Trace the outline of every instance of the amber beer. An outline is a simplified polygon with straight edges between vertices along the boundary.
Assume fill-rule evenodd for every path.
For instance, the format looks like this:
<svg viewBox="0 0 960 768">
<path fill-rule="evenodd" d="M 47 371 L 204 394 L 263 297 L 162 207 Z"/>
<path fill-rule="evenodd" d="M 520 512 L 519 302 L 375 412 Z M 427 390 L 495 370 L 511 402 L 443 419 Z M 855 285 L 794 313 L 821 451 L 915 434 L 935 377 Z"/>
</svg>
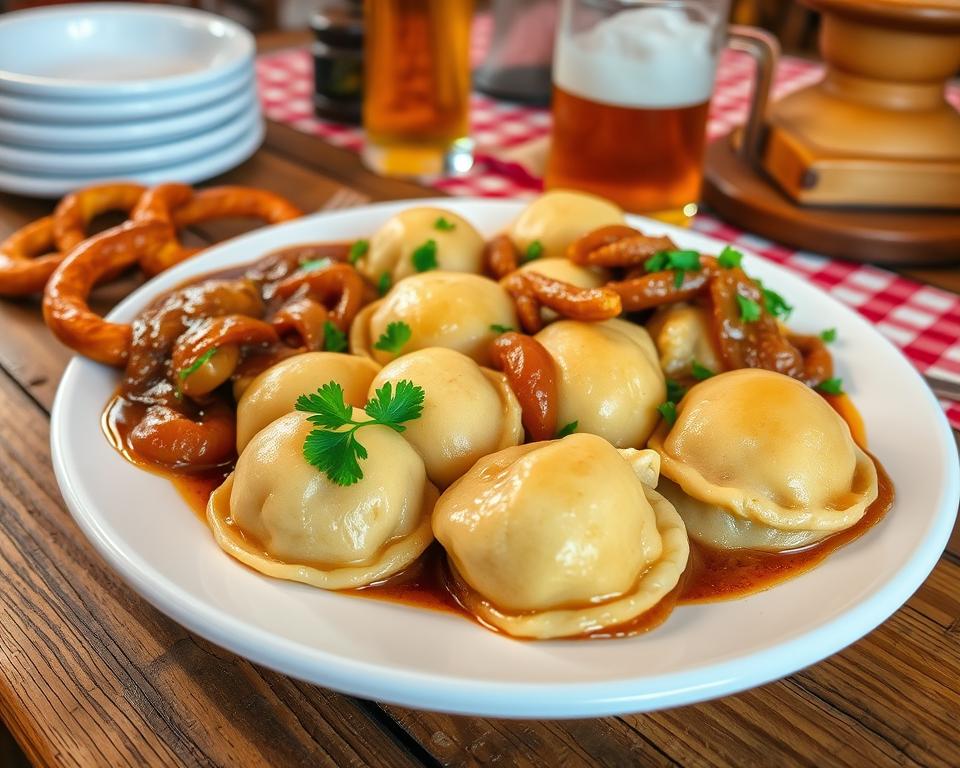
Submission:
<svg viewBox="0 0 960 768">
<path fill-rule="evenodd" d="M 398 175 L 413 175 L 468 169 L 472 161 L 468 127 L 468 112 L 470 88 L 469 61 L 469 34 L 474 0 L 365 0 L 365 84 L 363 119 L 366 136 L 365 160 L 379 172 Z"/>
<path fill-rule="evenodd" d="M 693 12 L 674 3 L 621 3 L 618 11 L 585 28 L 576 29 L 576 6 L 590 0 L 564 0 L 554 63 L 553 133 L 545 181 L 547 188 L 567 187 L 593 192 L 618 202 L 625 209 L 682 223 L 695 212 L 700 190 L 707 115 L 716 64 L 716 24 L 700 3 Z"/>
</svg>

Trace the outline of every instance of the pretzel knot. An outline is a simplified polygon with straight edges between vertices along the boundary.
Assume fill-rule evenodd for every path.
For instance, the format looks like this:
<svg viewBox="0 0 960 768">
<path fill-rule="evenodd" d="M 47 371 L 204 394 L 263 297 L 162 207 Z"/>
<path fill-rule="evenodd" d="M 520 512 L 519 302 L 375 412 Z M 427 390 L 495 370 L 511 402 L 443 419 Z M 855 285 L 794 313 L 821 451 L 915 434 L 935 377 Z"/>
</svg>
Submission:
<svg viewBox="0 0 960 768">
<path fill-rule="evenodd" d="M 501 283 L 514 299 L 521 324 L 527 333 L 536 333 L 544 326 L 540 308 L 548 307 L 560 315 L 570 319 L 593 322 L 614 318 L 622 312 L 621 298 L 617 292 L 605 287 L 597 288 L 581 288 L 566 282 L 550 278 L 536 272 L 521 272 L 517 271 L 504 278 Z"/>
<path fill-rule="evenodd" d="M 59 203 L 53 215 L 41 218 L 25 226 L 0 243 L 0 294 L 11 296 L 25 295 L 42 291 L 48 279 L 69 251 L 85 239 L 90 222 L 99 215 L 114 210 L 129 213 L 141 198 L 145 188 L 137 184 L 115 183 L 93 186 L 68 195 Z"/>
<path fill-rule="evenodd" d="M 132 222 L 128 221 L 84 241 L 65 256 L 48 280 L 43 299 L 43 313 L 46 324 L 62 343 L 81 354 L 108 365 L 122 367 L 126 364 L 132 334 L 131 325 L 108 322 L 91 310 L 87 300 L 93 287 L 107 275 L 126 269 L 145 257 L 156 253 L 172 239 L 173 233 L 169 224 L 158 221 Z"/>
<path fill-rule="evenodd" d="M 174 233 L 168 243 L 158 251 L 144 254 L 139 264 L 146 274 L 153 276 L 196 253 L 199 249 L 184 247 L 176 237 L 175 231 L 213 219 L 240 217 L 256 218 L 272 225 L 302 216 L 301 211 L 279 195 L 263 190 L 237 186 L 214 187 L 195 192 L 190 186 L 178 183 L 170 183 L 151 188 L 140 200 L 130 217 L 135 221 L 159 221 L 170 225 Z"/>
<path fill-rule="evenodd" d="M 312 298 L 330 310 L 329 320 L 341 331 L 348 332 L 355 316 L 364 304 L 365 284 L 363 279 L 352 265 L 341 263 L 334 263 L 324 269 L 297 272 L 279 283 L 274 290 L 274 295 L 282 299 L 297 298 Z"/>
</svg>

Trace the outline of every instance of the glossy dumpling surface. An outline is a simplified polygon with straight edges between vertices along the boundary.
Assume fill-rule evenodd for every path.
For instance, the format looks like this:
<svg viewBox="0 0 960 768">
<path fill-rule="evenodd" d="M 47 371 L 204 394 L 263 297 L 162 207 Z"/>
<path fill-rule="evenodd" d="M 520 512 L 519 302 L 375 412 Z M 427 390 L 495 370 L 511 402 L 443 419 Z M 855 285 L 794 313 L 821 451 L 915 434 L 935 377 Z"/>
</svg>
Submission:
<svg viewBox="0 0 960 768">
<path fill-rule="evenodd" d="M 464 588 L 463 601 L 484 621 L 515 636 L 544 638 L 576 635 L 627 622 L 654 606 L 675 586 L 687 562 L 688 545 L 682 522 L 673 507 L 640 479 L 651 474 L 650 451 L 618 450 L 600 437 L 578 433 L 559 440 L 518 446 L 484 458 L 441 496 L 434 513 L 434 530 Z"/>
<path fill-rule="evenodd" d="M 592 323 L 564 320 L 547 326 L 535 336 L 551 355 L 557 367 L 558 401 L 558 423 L 562 425 L 578 421 L 577 431 L 600 435 L 618 447 L 643 447 L 659 420 L 657 407 L 666 400 L 665 379 L 658 362 L 655 348 L 646 330 L 632 323 L 620 320 Z"/>
<path fill-rule="evenodd" d="M 781 374 L 755 369 L 744 369 L 721 374 L 693 386 L 677 406 L 677 418 L 672 427 L 664 423 L 650 440 L 650 446 L 661 454 L 663 473 L 692 498 L 743 519 L 783 531 L 835 532 L 855 525 L 878 495 L 878 475 L 872 459 L 853 441 L 847 424 L 821 396 L 800 382 Z"/>
<path fill-rule="evenodd" d="M 483 366 L 490 363 L 489 344 L 499 333 L 490 326 L 497 325 L 517 328 L 518 324 L 512 299 L 498 283 L 482 276 L 459 273 L 431 271 L 409 277 L 396 284 L 384 299 L 365 307 L 354 321 L 350 336 L 351 351 L 357 354 L 366 354 L 383 365 L 398 356 L 394 353 L 375 349 L 376 342 L 392 322 L 405 322 L 413 335 L 399 353 L 403 354 L 430 347 L 442 347 L 456 350 L 472 358 Z"/>
<path fill-rule="evenodd" d="M 368 252 L 357 261 L 357 268 L 376 285 L 384 273 L 389 273 L 394 282 L 418 272 L 413 256 L 416 250 L 432 241 L 438 270 L 474 273 L 481 273 L 484 243 L 483 238 L 467 220 L 449 211 L 432 207 L 418 207 L 403 211 L 390 219 L 370 238 Z"/>
<path fill-rule="evenodd" d="M 387 382 L 394 383 L 406 379 L 423 388 L 425 393 L 423 410 L 420 418 L 408 423 L 403 436 L 420 454 L 424 461 L 428 477 L 442 489 L 466 472 L 479 458 L 507 447 L 518 445 L 523 439 L 520 405 L 502 374 L 481 367 L 469 357 L 453 350 L 442 348 L 428 348 L 403 356 L 385 366 L 370 384 L 369 397 Z"/>
<path fill-rule="evenodd" d="M 231 477 L 211 496 L 207 519 L 221 548 L 248 565 L 271 576 L 293 580 L 328 589 L 341 589 L 365 585 L 399 571 L 419 556 L 431 541 L 430 516 L 438 492 L 428 480 L 420 456 L 400 435 L 385 426 L 364 427 L 357 436 L 369 454 L 361 463 L 363 478 L 351 486 L 338 486 L 305 460 L 301 449 L 312 427 L 305 414 L 294 412 L 282 417 L 257 433 L 244 450 Z M 365 420 L 364 412 L 354 409 L 354 419 Z"/>
<path fill-rule="evenodd" d="M 555 190 L 542 195 L 535 200 L 521 213 L 508 230 L 508 234 L 522 255 L 534 241 L 541 243 L 544 258 L 564 258 L 568 246 L 575 240 L 593 230 L 606 225 L 623 224 L 625 220 L 622 210 L 611 202 L 590 194 L 565 190 Z"/>
<path fill-rule="evenodd" d="M 708 314 L 704 308 L 680 302 L 663 307 L 655 313 L 646 326 L 657 348 L 661 367 L 671 377 L 689 376 L 694 362 L 714 372 L 724 370 L 713 340 Z"/>
<path fill-rule="evenodd" d="M 258 431 L 280 417 L 294 410 L 295 402 L 300 395 L 314 392 L 321 386 L 333 380 L 343 388 L 345 402 L 349 405 L 361 407 L 366 403 L 366 394 L 370 383 L 380 367 L 368 358 L 332 352 L 311 352 L 288 358 L 261 373 L 247 388 L 239 401 L 237 411 L 237 448 L 239 454 Z"/>
</svg>

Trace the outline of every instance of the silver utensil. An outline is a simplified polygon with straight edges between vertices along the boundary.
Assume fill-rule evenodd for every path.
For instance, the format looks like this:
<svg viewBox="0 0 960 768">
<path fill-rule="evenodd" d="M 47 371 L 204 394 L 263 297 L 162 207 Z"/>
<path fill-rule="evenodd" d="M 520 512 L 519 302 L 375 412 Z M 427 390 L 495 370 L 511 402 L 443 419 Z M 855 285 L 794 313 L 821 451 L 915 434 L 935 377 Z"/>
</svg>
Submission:
<svg viewBox="0 0 960 768">
<path fill-rule="evenodd" d="M 960 380 L 953 380 L 927 374 L 923 374 L 924 379 L 932 391 L 939 397 L 953 401 L 960 402 Z"/>
</svg>

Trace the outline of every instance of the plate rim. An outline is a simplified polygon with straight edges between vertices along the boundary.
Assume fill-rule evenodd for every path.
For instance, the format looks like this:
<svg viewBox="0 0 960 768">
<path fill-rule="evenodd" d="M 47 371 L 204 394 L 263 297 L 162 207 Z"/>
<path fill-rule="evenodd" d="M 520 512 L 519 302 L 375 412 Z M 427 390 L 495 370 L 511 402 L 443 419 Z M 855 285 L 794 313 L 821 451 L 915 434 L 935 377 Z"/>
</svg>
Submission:
<svg viewBox="0 0 960 768">
<path fill-rule="evenodd" d="M 66 422 L 61 409 L 72 379 L 80 374 L 78 359 L 73 358 L 62 378 L 51 413 L 51 455 L 59 487 L 74 519 L 107 562 L 148 602 L 192 631 L 248 659 L 279 672 L 345 693 L 407 706 L 475 716 L 568 718 L 651 711 L 725 696 L 784 677 L 833 654 L 864 636 L 896 612 L 926 579 L 936 565 L 949 538 L 957 513 L 956 502 L 960 494 L 960 462 L 951 427 L 932 393 L 925 389 L 936 414 L 936 441 L 947 459 L 945 482 L 937 495 L 937 510 L 927 535 L 898 571 L 871 596 L 796 637 L 747 656 L 642 678 L 647 686 L 667 683 L 668 692 L 636 694 L 636 677 L 618 681 L 512 683 L 469 680 L 466 693 L 463 679 L 447 675 L 386 668 L 368 660 L 347 659 L 316 647 L 309 648 L 249 624 L 220 609 L 214 609 L 170 583 L 148 563 L 139 566 L 107 536 L 71 484 L 59 438 Z M 444 206 L 454 201 L 468 205 L 517 206 L 525 201 L 514 199 L 454 198 L 428 198 L 375 203 L 348 210 L 389 209 L 410 204 Z M 208 249 L 211 260 L 229 244 L 309 220 L 320 220 L 337 212 L 318 212 L 293 221 L 254 231 Z M 820 290 L 829 300 L 863 324 L 898 356 L 903 354 L 855 311 Z M 147 300 L 151 294 L 149 281 L 118 305 L 111 317 Z M 668 233 L 678 229 L 633 215 L 630 222 Z M 704 241 L 723 244 L 719 238 L 679 229 Z M 308 673 L 304 666 L 322 664 L 323 675 Z M 770 263 L 747 248 L 741 248 L 748 257 Z M 172 281 L 184 269 L 178 267 L 167 273 Z M 272 653 L 262 652 L 264 642 L 272 645 Z"/>
<path fill-rule="evenodd" d="M 133 96 L 159 95 L 212 83 L 237 71 L 255 59 L 256 45 L 253 35 L 238 23 L 228 18 L 199 9 L 180 6 L 164 6 L 130 2 L 93 2 L 66 6 L 58 5 L 18 10 L 4 15 L 0 22 L 0 26 L 15 24 L 25 17 L 58 16 L 75 16 L 83 13 L 151 17 L 163 16 L 218 23 L 229 29 L 232 36 L 238 41 L 239 49 L 236 55 L 218 65 L 199 69 L 190 73 L 107 83 L 27 74 L 0 69 L 0 91 L 45 98 L 66 97 L 77 99 L 117 98 Z"/>
</svg>

